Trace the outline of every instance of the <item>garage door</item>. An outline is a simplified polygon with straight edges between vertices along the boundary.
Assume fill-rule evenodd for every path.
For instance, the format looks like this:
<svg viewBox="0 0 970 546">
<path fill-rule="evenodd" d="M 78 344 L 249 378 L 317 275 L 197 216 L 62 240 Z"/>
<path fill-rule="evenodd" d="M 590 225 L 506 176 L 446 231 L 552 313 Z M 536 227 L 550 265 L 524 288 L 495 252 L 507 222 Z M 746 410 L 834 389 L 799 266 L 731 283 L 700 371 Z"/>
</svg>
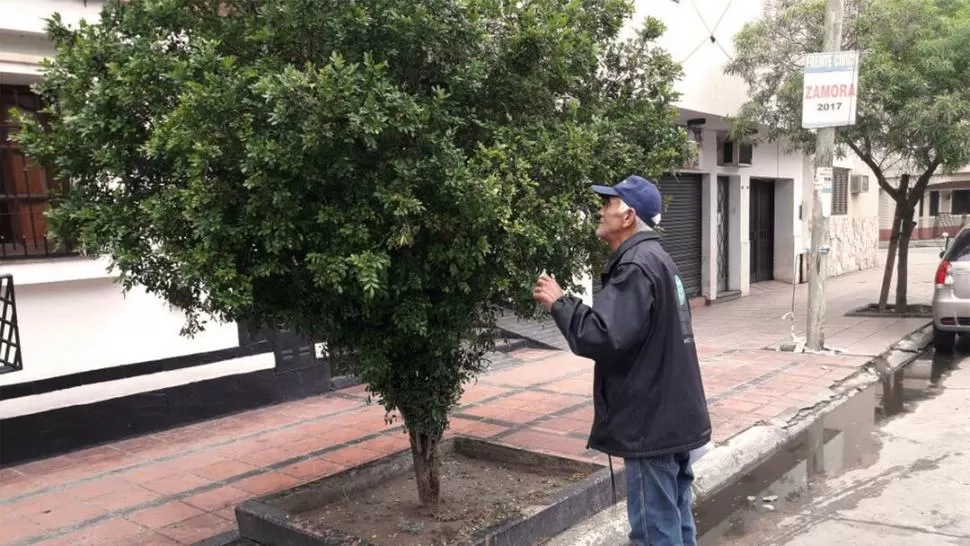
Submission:
<svg viewBox="0 0 970 546">
<path fill-rule="evenodd" d="M 702 206 L 701 199 L 702 191 L 701 176 L 692 174 L 680 174 L 675 177 L 670 174 L 657 180 L 661 192 L 670 203 L 661 220 L 661 225 L 665 231 L 662 241 L 663 246 L 673 259 L 678 267 L 688 298 L 701 296 L 702 248 L 701 242 L 702 226 Z M 593 288 L 594 298 L 601 288 L 599 275 L 602 265 L 593 265 Z"/>
<path fill-rule="evenodd" d="M 677 266 L 686 291 L 689 298 L 701 296 L 702 274 L 702 184 L 700 175 L 679 174 L 675 176 L 663 176 L 657 181 L 661 192 L 669 202 L 667 209 L 662 216 L 661 225 L 664 231 L 662 242 L 664 248 L 670 254 Z"/>
</svg>

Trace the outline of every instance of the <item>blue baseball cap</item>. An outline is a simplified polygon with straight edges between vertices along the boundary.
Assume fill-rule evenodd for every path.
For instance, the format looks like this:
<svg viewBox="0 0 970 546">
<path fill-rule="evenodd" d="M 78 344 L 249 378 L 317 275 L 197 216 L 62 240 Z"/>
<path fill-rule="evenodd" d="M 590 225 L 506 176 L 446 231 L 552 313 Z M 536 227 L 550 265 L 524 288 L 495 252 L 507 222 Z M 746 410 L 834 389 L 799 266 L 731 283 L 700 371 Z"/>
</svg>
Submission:
<svg viewBox="0 0 970 546">
<path fill-rule="evenodd" d="M 635 211 L 638 217 L 651 227 L 656 227 L 653 218 L 657 215 L 662 213 L 662 197 L 656 185 L 651 181 L 639 176 L 634 175 L 611 187 L 598 185 L 592 186 L 592 190 L 599 195 L 609 197 L 618 197 Z"/>
</svg>

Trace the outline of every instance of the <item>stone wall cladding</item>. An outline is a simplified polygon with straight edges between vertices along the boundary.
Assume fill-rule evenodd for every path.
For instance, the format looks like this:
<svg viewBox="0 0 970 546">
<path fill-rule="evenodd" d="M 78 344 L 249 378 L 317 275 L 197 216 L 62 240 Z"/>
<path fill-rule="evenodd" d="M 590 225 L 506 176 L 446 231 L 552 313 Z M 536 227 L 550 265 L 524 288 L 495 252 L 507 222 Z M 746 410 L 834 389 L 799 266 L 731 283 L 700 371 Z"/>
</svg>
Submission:
<svg viewBox="0 0 970 546">
<path fill-rule="evenodd" d="M 829 257 L 829 276 L 836 276 L 852 272 L 874 268 L 879 265 L 879 216 L 854 217 L 850 216 L 831 216 L 829 223 L 829 229 L 831 244 L 831 251 Z"/>
</svg>

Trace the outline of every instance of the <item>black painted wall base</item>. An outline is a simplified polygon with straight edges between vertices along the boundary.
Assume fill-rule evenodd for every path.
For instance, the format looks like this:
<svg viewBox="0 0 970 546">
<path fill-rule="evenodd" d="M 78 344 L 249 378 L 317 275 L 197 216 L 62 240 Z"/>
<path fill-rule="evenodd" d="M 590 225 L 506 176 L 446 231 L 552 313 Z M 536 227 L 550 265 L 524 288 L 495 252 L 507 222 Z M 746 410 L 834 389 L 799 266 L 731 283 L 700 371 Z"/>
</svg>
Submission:
<svg viewBox="0 0 970 546">
<path fill-rule="evenodd" d="M 85 447 L 170 428 L 245 410 L 331 391 L 329 367 L 324 361 L 311 361 L 298 368 L 291 362 L 271 369 L 219 378 L 131 395 L 89 404 L 74 406 L 0 420 L 0 468 Z"/>
</svg>

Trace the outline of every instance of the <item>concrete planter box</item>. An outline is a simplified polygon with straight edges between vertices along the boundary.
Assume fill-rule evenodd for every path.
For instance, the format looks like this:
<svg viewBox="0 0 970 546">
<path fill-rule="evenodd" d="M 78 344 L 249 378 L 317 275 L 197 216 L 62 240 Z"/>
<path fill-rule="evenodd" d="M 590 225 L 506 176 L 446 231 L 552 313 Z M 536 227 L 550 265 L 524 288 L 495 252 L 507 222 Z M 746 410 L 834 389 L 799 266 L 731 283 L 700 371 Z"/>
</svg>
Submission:
<svg viewBox="0 0 970 546">
<path fill-rule="evenodd" d="M 554 491 L 519 515 L 494 524 L 475 539 L 474 546 L 517 546 L 534 543 L 553 536 L 613 504 L 615 500 L 625 496 L 625 482 L 622 469 L 616 469 L 616 496 L 614 500 L 610 470 L 600 465 L 510 447 L 481 440 L 454 436 L 441 444 L 442 456 L 450 452 L 469 458 L 515 466 L 550 469 L 563 472 L 588 474 L 585 478 Z M 259 498 L 246 501 L 236 507 L 240 537 L 271 546 L 366 545 L 373 543 L 331 527 L 319 517 L 302 516 L 312 507 L 320 507 L 320 499 L 363 490 L 412 471 L 411 455 L 409 449 L 398 452 L 310 483 Z"/>
</svg>

